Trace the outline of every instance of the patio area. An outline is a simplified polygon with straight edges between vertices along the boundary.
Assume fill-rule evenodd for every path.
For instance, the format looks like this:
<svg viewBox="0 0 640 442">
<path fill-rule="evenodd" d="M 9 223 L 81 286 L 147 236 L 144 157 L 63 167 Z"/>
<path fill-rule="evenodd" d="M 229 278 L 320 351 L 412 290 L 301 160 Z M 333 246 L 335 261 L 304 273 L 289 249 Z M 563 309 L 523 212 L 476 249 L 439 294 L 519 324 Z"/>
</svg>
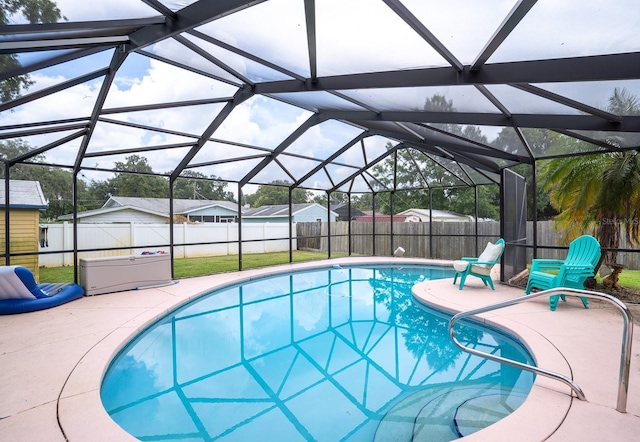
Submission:
<svg viewBox="0 0 640 442">
<path fill-rule="evenodd" d="M 0 317 L 0 417 L 0 439 L 15 441 L 117 441 L 134 440 L 112 421 L 101 405 L 99 391 L 102 376 L 112 358 L 124 343 L 160 315 L 197 296 L 224 284 L 241 281 L 279 271 L 349 263 L 425 263 L 425 260 L 394 258 L 345 258 L 184 279 L 170 286 L 87 297 L 56 308 L 27 314 Z M 555 312 L 550 312 L 547 299 L 539 299 L 483 315 L 484 319 L 520 338 L 530 349 L 539 367 L 560 373 L 574 380 L 584 391 L 588 401 L 584 402 L 571 396 L 568 387 L 558 382 L 538 376 L 529 397 L 522 406 L 501 422 L 464 439 L 482 441 L 510 440 L 533 441 L 547 440 L 616 441 L 637 440 L 640 423 L 640 332 L 635 328 L 626 414 L 616 411 L 622 329 L 622 318 L 617 309 L 607 303 L 592 300 L 590 309 L 584 309 L 579 299 L 569 297 Z M 458 312 L 521 296 L 523 291 L 497 283 L 495 292 L 486 288 L 478 278 L 469 277 L 462 292 L 449 279 L 424 282 L 414 287 L 414 295 L 423 302 L 447 311 Z M 636 305 L 630 307 L 639 319 L 640 309 Z"/>
</svg>

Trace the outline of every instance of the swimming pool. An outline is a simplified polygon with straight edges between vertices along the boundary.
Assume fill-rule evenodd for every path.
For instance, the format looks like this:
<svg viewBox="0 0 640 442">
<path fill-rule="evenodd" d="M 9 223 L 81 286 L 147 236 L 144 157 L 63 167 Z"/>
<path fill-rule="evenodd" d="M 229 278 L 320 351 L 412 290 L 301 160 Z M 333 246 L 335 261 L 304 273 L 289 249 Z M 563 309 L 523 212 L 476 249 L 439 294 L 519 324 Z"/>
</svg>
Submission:
<svg viewBox="0 0 640 442">
<path fill-rule="evenodd" d="M 106 372 L 101 390 L 102 404 L 113 419 L 129 433 L 142 440 L 370 441 L 375 440 L 447 440 L 479 430 L 511 412 L 523 402 L 533 382 L 533 375 L 460 352 L 450 340 L 447 330 L 449 316 L 419 305 L 411 296 L 411 287 L 419 281 L 452 277 L 451 269 L 440 267 L 375 265 L 322 268 L 266 277 L 219 289 L 180 308 L 153 324 L 123 349 Z M 455 335 L 469 346 L 531 364 L 533 360 L 522 346 L 501 332 L 464 323 Z"/>
</svg>

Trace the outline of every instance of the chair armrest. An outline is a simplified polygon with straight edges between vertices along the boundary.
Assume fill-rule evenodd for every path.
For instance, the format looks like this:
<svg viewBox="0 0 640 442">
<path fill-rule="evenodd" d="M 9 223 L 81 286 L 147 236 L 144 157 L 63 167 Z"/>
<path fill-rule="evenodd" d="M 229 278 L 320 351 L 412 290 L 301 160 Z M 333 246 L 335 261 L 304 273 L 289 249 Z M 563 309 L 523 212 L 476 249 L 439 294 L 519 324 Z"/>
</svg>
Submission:
<svg viewBox="0 0 640 442">
<path fill-rule="evenodd" d="M 582 274 L 588 274 L 592 275 L 594 274 L 594 270 L 592 265 L 590 264 L 586 264 L 582 265 L 578 264 L 569 264 L 564 266 L 565 272 L 569 271 L 573 274 L 579 273 Z"/>
<path fill-rule="evenodd" d="M 547 279 L 547 280 L 556 278 L 559 276 L 558 275 L 545 272 L 536 271 L 534 272 L 530 272 L 529 277 L 531 279 Z"/>
<path fill-rule="evenodd" d="M 533 259 L 530 271 L 532 272 L 535 271 L 555 271 L 559 270 L 562 265 L 564 264 L 564 260 L 550 259 Z"/>
<path fill-rule="evenodd" d="M 486 262 L 477 261 L 472 263 L 474 265 L 485 265 L 492 266 L 496 264 L 497 264 L 498 261 Z"/>
<path fill-rule="evenodd" d="M 573 263 L 571 264 L 567 264 L 562 266 L 558 275 L 561 281 L 566 279 L 569 280 L 574 280 L 577 278 L 585 278 L 585 279 L 594 275 L 594 270 L 593 266 L 589 263 Z"/>
</svg>

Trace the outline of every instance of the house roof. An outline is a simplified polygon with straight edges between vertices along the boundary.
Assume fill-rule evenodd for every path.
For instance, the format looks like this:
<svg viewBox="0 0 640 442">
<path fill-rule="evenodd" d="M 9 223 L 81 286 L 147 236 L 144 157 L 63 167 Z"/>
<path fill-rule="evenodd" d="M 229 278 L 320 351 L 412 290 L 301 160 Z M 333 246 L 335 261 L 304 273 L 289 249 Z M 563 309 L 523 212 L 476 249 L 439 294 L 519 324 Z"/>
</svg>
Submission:
<svg viewBox="0 0 640 442">
<path fill-rule="evenodd" d="M 153 198 L 121 197 L 111 196 L 102 208 L 78 213 L 78 218 L 82 218 L 86 217 L 129 209 L 157 215 L 159 216 L 168 217 L 169 209 L 169 200 L 161 198 Z M 174 199 L 174 213 L 184 215 L 207 208 L 219 206 L 232 210 L 237 211 L 237 204 L 229 201 L 194 200 Z M 242 211 L 243 218 L 260 218 L 267 217 L 271 218 L 284 217 L 288 217 L 289 205 L 285 204 L 281 205 L 267 205 Z M 326 208 L 316 203 L 305 203 L 301 204 L 292 204 L 292 211 L 293 215 L 299 214 L 313 206 L 317 206 L 326 210 Z M 72 219 L 73 214 L 67 214 L 59 217 L 60 220 L 67 220 Z M 338 214 L 332 211 L 334 215 Z"/>
<path fill-rule="evenodd" d="M 46 210 L 48 203 L 44 195 L 39 182 L 35 181 L 9 180 L 10 187 L 9 202 L 10 208 Z M 0 207 L 4 208 L 6 204 L 5 193 L 5 180 L 0 180 Z"/>
<path fill-rule="evenodd" d="M 82 218 L 125 210 L 134 210 L 159 216 L 169 218 L 169 199 L 163 198 L 118 197 L 114 196 L 110 196 L 101 209 L 90 210 L 78 213 L 78 218 Z M 227 201 L 174 199 L 174 214 L 179 215 L 187 215 L 190 213 L 207 208 L 219 206 L 224 207 L 230 210 L 237 211 L 237 204 Z M 72 213 L 58 217 L 59 220 L 69 220 L 73 218 Z"/>
<path fill-rule="evenodd" d="M 397 215 L 406 215 L 408 216 L 417 214 L 422 217 L 437 219 L 464 219 L 466 220 L 470 218 L 470 216 L 465 215 L 450 211 L 444 210 L 439 210 L 435 209 L 430 211 L 429 209 L 418 209 L 412 208 L 401 212 Z"/>
<path fill-rule="evenodd" d="M 283 204 L 281 205 L 267 205 L 247 210 L 242 215 L 243 218 L 281 217 L 287 217 L 289 214 L 289 204 Z M 292 204 L 292 215 L 295 215 L 308 209 L 313 206 L 318 206 L 325 210 L 327 208 L 315 203 L 303 203 L 299 204 Z M 331 211 L 336 215 L 336 212 Z"/>
<path fill-rule="evenodd" d="M 362 211 L 361 211 L 363 215 L 361 216 L 367 216 L 371 217 L 374 215 L 374 211 L 372 210 L 364 210 Z M 380 212 L 376 211 L 375 214 L 376 218 L 384 216 L 386 216 Z"/>
<path fill-rule="evenodd" d="M 343 203 L 339 204 L 335 204 L 330 206 L 331 210 L 335 212 L 340 216 L 349 216 L 349 204 Z M 352 219 L 364 215 L 364 212 L 351 206 L 350 213 Z"/>
<path fill-rule="evenodd" d="M 126 206 L 155 213 L 168 215 L 169 211 L 169 199 L 165 198 L 150 198 L 111 196 L 103 206 L 103 208 L 112 207 Z M 228 201 L 214 200 L 202 200 L 174 199 L 174 213 L 185 215 L 195 211 L 218 206 L 237 212 L 238 207 L 236 203 Z"/>
<path fill-rule="evenodd" d="M 168 213 L 161 213 L 130 206 L 116 206 L 114 207 L 109 207 L 84 211 L 77 214 L 77 218 L 84 218 L 99 215 L 118 212 L 127 210 L 131 210 L 139 212 L 147 213 L 162 217 L 168 218 Z M 58 217 L 58 220 L 73 220 L 73 214 L 67 214 Z"/>
</svg>

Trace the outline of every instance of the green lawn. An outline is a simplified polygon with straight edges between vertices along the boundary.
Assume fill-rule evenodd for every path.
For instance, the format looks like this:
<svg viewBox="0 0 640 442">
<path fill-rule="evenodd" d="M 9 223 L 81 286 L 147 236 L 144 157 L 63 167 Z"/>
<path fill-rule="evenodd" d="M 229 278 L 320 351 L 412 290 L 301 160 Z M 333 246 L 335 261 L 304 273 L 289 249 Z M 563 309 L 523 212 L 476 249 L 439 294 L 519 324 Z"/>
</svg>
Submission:
<svg viewBox="0 0 640 442">
<path fill-rule="evenodd" d="M 178 259 L 174 260 L 174 268 L 175 278 L 179 279 L 189 277 L 234 271 L 238 271 L 238 255 L 227 255 L 210 257 Z M 243 270 L 289 263 L 289 252 L 282 252 L 247 254 L 243 254 Z M 73 266 L 66 267 L 40 268 L 40 281 L 49 283 L 68 282 L 73 281 Z M 328 257 L 325 253 L 306 251 L 293 251 L 293 262 L 302 262 L 325 259 Z M 341 254 L 335 254 L 331 257 L 341 257 L 347 255 Z"/>
<path fill-rule="evenodd" d="M 238 255 L 233 255 L 211 257 L 178 259 L 174 261 L 176 279 L 233 271 L 238 271 Z M 289 263 L 289 252 L 274 252 L 273 253 L 243 254 L 243 269 L 249 269 Z M 40 281 L 49 283 L 66 282 L 73 281 L 73 267 L 40 268 Z M 619 286 L 640 290 L 640 270 L 630 270 L 624 269 L 620 275 L 619 280 Z M 328 257 L 325 253 L 306 251 L 293 251 L 293 262 L 302 262 L 325 259 Z M 347 255 L 341 254 L 335 254 L 331 257 L 341 257 Z M 602 278 L 596 277 L 600 283 Z"/>
<path fill-rule="evenodd" d="M 623 287 L 631 288 L 640 290 L 640 270 L 629 270 L 623 269 L 619 276 L 619 280 L 618 284 Z M 602 282 L 602 278 L 598 276 L 596 278 L 598 282 Z"/>
</svg>

